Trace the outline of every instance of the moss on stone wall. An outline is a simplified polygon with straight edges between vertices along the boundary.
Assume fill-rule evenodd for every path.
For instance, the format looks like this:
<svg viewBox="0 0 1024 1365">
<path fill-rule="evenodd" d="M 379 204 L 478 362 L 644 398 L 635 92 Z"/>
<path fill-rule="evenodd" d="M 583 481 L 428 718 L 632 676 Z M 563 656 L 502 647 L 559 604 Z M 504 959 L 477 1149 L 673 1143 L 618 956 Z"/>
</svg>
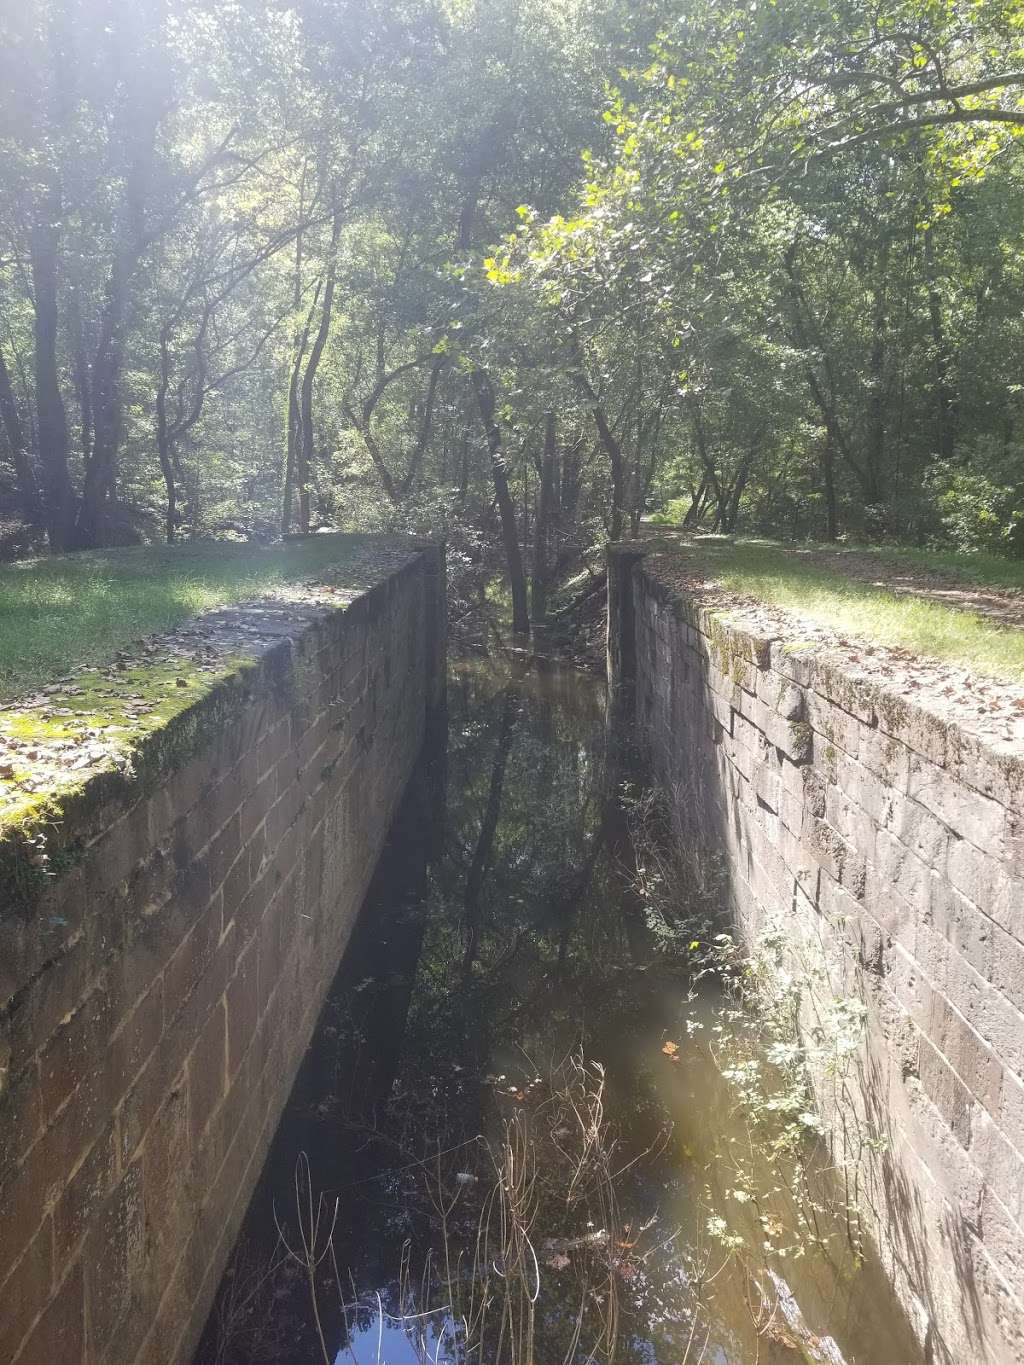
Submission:
<svg viewBox="0 0 1024 1365">
<path fill-rule="evenodd" d="M 304 634 L 306 652 L 317 635 L 310 627 L 340 612 L 366 611 L 370 599 L 387 592 L 389 576 L 416 562 L 421 542 L 387 536 L 379 542 L 361 540 L 362 554 L 349 554 L 342 565 L 325 570 L 315 582 L 289 584 L 272 597 L 215 611 L 123 651 L 108 666 L 88 665 L 0 712 L 0 914 L 27 914 L 48 885 L 73 866 L 112 801 L 122 806 L 146 796 L 167 774 L 185 765 L 196 752 L 209 744 L 261 685 L 284 691 L 294 700 L 315 673 L 315 658 L 293 648 L 293 639 Z"/>
</svg>

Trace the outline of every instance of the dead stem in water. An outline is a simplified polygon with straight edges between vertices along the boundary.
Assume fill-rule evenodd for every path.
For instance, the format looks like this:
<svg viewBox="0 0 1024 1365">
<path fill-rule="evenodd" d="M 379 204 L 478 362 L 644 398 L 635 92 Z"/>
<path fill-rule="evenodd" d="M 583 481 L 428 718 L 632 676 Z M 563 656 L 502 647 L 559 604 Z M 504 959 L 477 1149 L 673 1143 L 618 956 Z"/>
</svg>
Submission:
<svg viewBox="0 0 1024 1365">
<path fill-rule="evenodd" d="M 301 1233 L 290 1241 L 278 1224 L 282 1246 L 304 1273 L 325 1365 L 335 1361 L 324 1335 L 321 1266 L 330 1263 L 349 1350 L 356 1361 L 351 1315 L 376 1314 L 375 1365 L 383 1365 L 384 1323 L 401 1326 L 417 1360 L 427 1365 L 462 1365 L 477 1361 L 499 1365 L 608 1365 L 616 1360 L 631 1292 L 651 1259 L 673 1246 L 679 1231 L 657 1234 L 655 1217 L 637 1226 L 622 1214 L 617 1186 L 628 1169 L 662 1151 L 667 1133 L 653 1148 L 622 1162 L 605 1114 L 605 1068 L 576 1054 L 565 1059 L 544 1082 L 534 1069 L 501 1121 L 496 1137 L 439 1149 L 419 1163 L 429 1236 L 422 1252 L 405 1242 L 391 1289 L 397 1311 L 390 1311 L 380 1290 L 359 1294 L 351 1274 L 341 1273 L 334 1245 L 337 1205 L 313 1194 L 308 1161 L 301 1157 L 296 1169 L 295 1204 Z M 706 1257 L 690 1273 L 689 1339 L 678 1365 L 699 1365 L 706 1347 L 709 1327 L 699 1301 L 698 1287 L 709 1282 Z"/>
</svg>

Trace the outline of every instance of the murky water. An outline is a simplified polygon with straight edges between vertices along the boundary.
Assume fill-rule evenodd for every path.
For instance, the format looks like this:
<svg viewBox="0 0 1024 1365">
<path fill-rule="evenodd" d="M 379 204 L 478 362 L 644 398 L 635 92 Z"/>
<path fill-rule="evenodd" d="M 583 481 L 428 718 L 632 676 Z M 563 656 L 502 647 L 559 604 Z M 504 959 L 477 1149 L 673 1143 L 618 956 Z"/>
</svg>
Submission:
<svg viewBox="0 0 1024 1365">
<path fill-rule="evenodd" d="M 682 956 L 658 951 L 632 884 L 633 859 L 616 776 L 605 768 L 603 690 L 597 680 L 566 670 L 508 672 L 492 665 L 462 662 L 452 669 L 444 804 L 436 764 L 413 784 L 295 1089 L 197 1359 L 200 1365 L 264 1361 L 412 1365 L 421 1362 L 615 1362 L 619 1365 L 746 1365 L 819 1360 L 850 1365 L 912 1365 L 920 1357 L 875 1263 L 853 1256 L 841 1214 L 822 1194 L 815 1215 L 821 1242 L 797 1234 L 793 1202 L 720 1071 L 729 1043 L 714 990 L 691 991 Z"/>
</svg>

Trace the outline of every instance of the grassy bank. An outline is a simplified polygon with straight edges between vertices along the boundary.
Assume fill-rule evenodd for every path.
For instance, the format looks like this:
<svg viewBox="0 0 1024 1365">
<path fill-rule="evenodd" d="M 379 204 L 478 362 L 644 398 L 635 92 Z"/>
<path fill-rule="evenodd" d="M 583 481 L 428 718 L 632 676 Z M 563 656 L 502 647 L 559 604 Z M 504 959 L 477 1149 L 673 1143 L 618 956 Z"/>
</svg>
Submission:
<svg viewBox="0 0 1024 1365">
<path fill-rule="evenodd" d="M 870 555 L 878 561 L 881 571 L 889 566 L 937 574 L 967 585 L 1024 591 L 1024 563 L 985 553 L 967 554 L 907 547 L 852 547 L 848 550 L 834 546 L 821 546 L 835 557 L 840 566 L 845 555 Z"/>
<path fill-rule="evenodd" d="M 907 649 L 917 654 L 970 667 L 978 673 L 1015 682 L 1024 682 L 1024 631 L 1002 626 L 970 610 L 892 592 L 883 587 L 848 577 L 842 571 L 843 551 L 835 551 L 834 567 L 804 553 L 766 542 L 708 542 L 687 552 L 726 588 L 797 612 L 844 635 L 856 635 L 880 645 Z M 1002 561 L 978 561 L 922 552 L 878 550 L 879 578 L 900 564 L 950 575 L 963 581 L 1006 587 L 1024 587 L 1024 570 Z"/>
<path fill-rule="evenodd" d="M 203 611 L 271 593 L 287 583 L 310 579 L 329 567 L 343 566 L 363 543 L 362 538 L 331 535 L 269 548 L 218 544 L 93 552 L 0 566 L 0 699 L 10 699 L 64 676 L 75 666 L 107 662 L 121 649 L 144 636 L 164 631 Z"/>
</svg>

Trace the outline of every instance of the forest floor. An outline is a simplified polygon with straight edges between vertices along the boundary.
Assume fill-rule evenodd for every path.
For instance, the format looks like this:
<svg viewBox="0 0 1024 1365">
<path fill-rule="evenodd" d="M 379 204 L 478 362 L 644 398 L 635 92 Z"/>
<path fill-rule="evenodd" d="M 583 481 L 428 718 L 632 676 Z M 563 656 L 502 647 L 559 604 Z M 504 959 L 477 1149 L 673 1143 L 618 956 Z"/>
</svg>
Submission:
<svg viewBox="0 0 1024 1365">
<path fill-rule="evenodd" d="M 999 746 L 1018 753 L 1024 745 L 1024 602 L 1024 573 L 1011 562 L 962 560 L 907 551 L 785 546 L 765 541 L 689 536 L 647 527 L 643 538 L 658 540 L 659 575 L 709 605 L 727 610 L 754 634 L 827 650 L 855 672 L 869 675 Z"/>
</svg>

